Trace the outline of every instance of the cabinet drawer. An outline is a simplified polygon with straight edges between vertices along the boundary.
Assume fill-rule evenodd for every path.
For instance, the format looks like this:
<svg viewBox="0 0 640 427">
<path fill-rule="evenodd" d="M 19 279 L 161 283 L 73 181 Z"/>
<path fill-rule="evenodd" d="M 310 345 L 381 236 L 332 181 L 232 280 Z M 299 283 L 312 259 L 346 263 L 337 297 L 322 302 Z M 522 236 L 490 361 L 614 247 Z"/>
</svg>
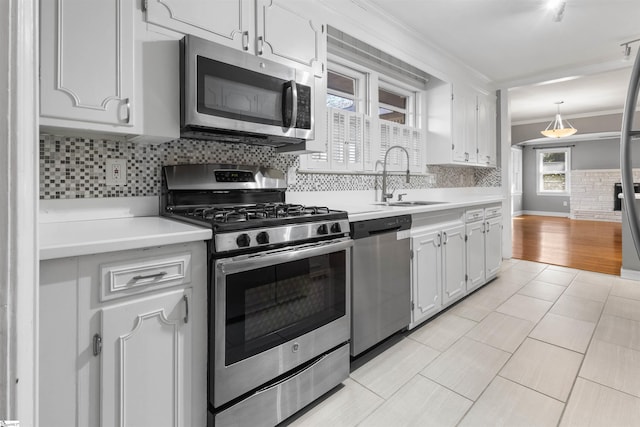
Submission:
<svg viewBox="0 0 640 427">
<path fill-rule="evenodd" d="M 468 210 L 466 213 L 466 221 L 467 223 L 482 220 L 484 216 L 484 210 L 482 209 L 474 209 L 472 210 Z"/>
<path fill-rule="evenodd" d="M 495 206 L 491 207 L 485 208 L 485 219 L 493 218 L 501 215 L 501 206 Z"/>
<path fill-rule="evenodd" d="M 155 257 L 100 265 L 100 275 L 101 301 L 105 301 L 123 297 L 189 283 L 191 279 L 191 252 L 162 257 Z"/>
</svg>

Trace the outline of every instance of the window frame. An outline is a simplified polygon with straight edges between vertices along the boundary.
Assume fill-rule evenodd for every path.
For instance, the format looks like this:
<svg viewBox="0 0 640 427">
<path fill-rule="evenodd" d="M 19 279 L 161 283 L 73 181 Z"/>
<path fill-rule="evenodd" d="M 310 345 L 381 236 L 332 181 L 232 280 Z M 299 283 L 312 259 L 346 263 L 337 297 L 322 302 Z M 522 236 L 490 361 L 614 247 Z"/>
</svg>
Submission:
<svg viewBox="0 0 640 427">
<path fill-rule="evenodd" d="M 355 93 L 353 96 L 349 94 L 327 87 L 326 95 L 330 95 L 329 94 L 349 99 L 353 99 L 355 108 L 353 112 L 360 113 L 366 112 L 365 108 L 368 96 L 366 88 L 367 76 L 366 72 L 354 69 L 351 67 L 331 61 L 329 61 L 327 68 L 327 77 L 329 72 L 333 72 L 354 79 L 355 83 L 354 89 Z M 338 108 L 336 107 L 330 107 L 327 105 L 328 108 Z M 344 110 L 348 112 L 352 110 Z"/>
<path fill-rule="evenodd" d="M 378 103 L 376 111 L 376 115 L 380 120 L 384 120 L 379 113 L 380 108 L 385 108 L 394 111 L 403 112 L 405 115 L 405 121 L 404 125 L 420 129 L 419 123 L 420 121 L 416 119 L 416 103 L 421 91 L 417 88 L 411 88 L 398 82 L 390 82 L 387 76 L 381 75 L 377 87 L 377 92 L 382 89 L 388 92 L 403 96 L 407 98 L 406 107 L 403 111 L 397 107 L 382 103 L 378 98 Z"/>
<path fill-rule="evenodd" d="M 540 148 L 536 150 L 536 176 L 537 188 L 536 186 L 537 195 L 542 196 L 569 196 L 571 192 L 571 147 L 555 147 L 553 148 Z M 543 157 L 546 153 L 565 153 L 565 167 L 563 172 L 558 172 L 564 174 L 565 180 L 565 191 L 547 190 L 543 190 L 543 173 L 542 169 Z"/>
<path fill-rule="evenodd" d="M 511 147 L 511 194 L 514 195 L 519 196 L 523 194 L 523 177 L 522 172 L 523 154 L 523 150 L 519 148 L 515 147 Z"/>
</svg>

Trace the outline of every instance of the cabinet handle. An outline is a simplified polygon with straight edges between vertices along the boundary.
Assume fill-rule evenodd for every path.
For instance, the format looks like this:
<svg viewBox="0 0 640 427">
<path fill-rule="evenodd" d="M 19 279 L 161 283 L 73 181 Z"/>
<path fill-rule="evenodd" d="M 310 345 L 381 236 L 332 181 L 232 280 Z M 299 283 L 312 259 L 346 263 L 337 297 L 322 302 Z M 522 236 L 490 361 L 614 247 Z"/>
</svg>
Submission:
<svg viewBox="0 0 640 427">
<path fill-rule="evenodd" d="M 446 245 L 448 241 L 448 237 L 446 232 L 443 232 L 443 245 Z"/>
<path fill-rule="evenodd" d="M 163 271 L 158 273 L 146 275 L 138 275 L 133 277 L 132 279 L 133 281 L 137 281 L 147 279 L 159 278 L 164 276 L 167 275 L 167 271 Z"/>
<path fill-rule="evenodd" d="M 242 47 L 244 51 L 248 51 L 249 45 L 249 33 L 248 31 L 244 31 L 242 34 Z"/>
<path fill-rule="evenodd" d="M 130 123 L 131 109 L 131 107 L 130 98 L 126 98 L 125 101 L 126 110 L 125 123 L 128 124 Z"/>
<path fill-rule="evenodd" d="M 189 303 L 188 296 L 186 295 L 183 296 L 183 300 L 185 303 L 185 310 L 184 323 L 187 324 L 189 320 Z"/>
<path fill-rule="evenodd" d="M 93 335 L 93 355 L 95 356 L 99 356 L 101 352 L 102 348 L 102 340 L 101 336 L 97 333 Z"/>
<path fill-rule="evenodd" d="M 442 244 L 442 236 L 439 232 L 437 235 L 437 247 L 440 247 Z"/>
<path fill-rule="evenodd" d="M 264 43 L 263 38 L 264 37 L 260 36 L 258 38 L 258 55 L 263 55 L 263 49 Z"/>
</svg>

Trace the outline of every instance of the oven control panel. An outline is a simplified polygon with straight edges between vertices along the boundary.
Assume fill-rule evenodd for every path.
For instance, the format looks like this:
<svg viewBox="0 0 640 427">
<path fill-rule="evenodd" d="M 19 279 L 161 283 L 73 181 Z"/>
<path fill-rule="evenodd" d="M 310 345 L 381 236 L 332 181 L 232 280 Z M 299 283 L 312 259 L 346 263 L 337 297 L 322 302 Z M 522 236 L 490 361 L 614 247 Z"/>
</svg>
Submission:
<svg viewBox="0 0 640 427">
<path fill-rule="evenodd" d="M 332 238 L 338 236 L 349 236 L 349 223 L 348 219 L 342 219 L 289 225 L 219 233 L 214 236 L 216 252 L 226 252 L 240 249 L 253 248 L 275 244 L 292 244 L 296 242 L 317 238 Z"/>
</svg>

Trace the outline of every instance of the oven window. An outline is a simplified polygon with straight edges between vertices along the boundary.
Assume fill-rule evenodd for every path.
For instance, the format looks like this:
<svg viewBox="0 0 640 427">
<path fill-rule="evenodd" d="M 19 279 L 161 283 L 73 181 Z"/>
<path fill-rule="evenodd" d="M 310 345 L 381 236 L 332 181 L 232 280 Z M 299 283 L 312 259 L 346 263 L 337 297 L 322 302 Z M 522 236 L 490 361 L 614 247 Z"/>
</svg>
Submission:
<svg viewBox="0 0 640 427">
<path fill-rule="evenodd" d="M 226 277 L 226 332 L 225 365 L 231 364 L 279 345 L 315 329 L 345 315 L 346 309 L 346 251 L 337 252 L 233 274 Z"/>
</svg>

